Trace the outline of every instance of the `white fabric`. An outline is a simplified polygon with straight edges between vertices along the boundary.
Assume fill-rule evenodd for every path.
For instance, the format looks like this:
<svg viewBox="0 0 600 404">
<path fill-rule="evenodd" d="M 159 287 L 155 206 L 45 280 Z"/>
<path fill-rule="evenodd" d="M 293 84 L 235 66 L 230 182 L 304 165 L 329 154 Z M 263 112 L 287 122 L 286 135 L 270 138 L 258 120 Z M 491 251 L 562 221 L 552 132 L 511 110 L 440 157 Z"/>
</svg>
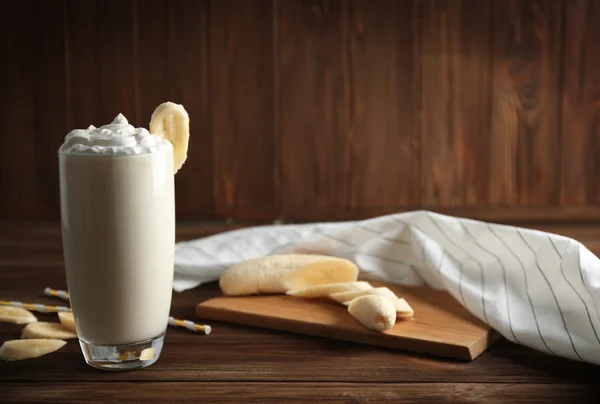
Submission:
<svg viewBox="0 0 600 404">
<path fill-rule="evenodd" d="M 263 226 L 232 231 L 201 239 L 177 243 L 175 254 L 175 275 L 174 290 L 179 292 L 217 279 L 229 265 L 246 259 L 284 252 L 305 252 L 326 254 L 350 259 L 360 267 L 360 279 L 377 280 L 409 285 L 422 285 L 446 290 L 472 313 L 511 341 L 548 353 L 576 360 L 600 364 L 600 260 L 581 244 L 573 239 L 545 232 L 447 216 L 425 211 L 414 211 L 360 221 Z"/>
</svg>

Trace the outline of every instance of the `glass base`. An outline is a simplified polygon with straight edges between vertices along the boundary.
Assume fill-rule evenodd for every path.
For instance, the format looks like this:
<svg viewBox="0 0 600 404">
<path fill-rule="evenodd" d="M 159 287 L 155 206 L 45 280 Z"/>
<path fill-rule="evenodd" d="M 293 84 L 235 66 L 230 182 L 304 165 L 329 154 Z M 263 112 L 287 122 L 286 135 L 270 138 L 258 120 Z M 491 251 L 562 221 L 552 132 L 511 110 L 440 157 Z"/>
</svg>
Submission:
<svg viewBox="0 0 600 404">
<path fill-rule="evenodd" d="M 121 371 L 138 369 L 150 366 L 158 360 L 162 350 L 165 333 L 163 333 L 155 338 L 135 343 L 123 345 L 97 345 L 90 343 L 79 341 L 86 363 L 91 366 L 98 369 L 112 371 Z"/>
</svg>

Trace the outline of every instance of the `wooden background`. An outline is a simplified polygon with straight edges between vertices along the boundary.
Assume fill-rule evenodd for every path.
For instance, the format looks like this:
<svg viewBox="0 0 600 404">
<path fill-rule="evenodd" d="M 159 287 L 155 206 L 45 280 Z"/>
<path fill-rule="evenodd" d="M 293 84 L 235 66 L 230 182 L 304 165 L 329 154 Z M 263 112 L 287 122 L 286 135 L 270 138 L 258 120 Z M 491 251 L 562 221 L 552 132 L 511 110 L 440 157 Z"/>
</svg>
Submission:
<svg viewBox="0 0 600 404">
<path fill-rule="evenodd" d="M 13 0 L 2 2 L 0 96 L 0 220 L 58 220 L 59 210 L 56 151 L 69 129 L 109 123 L 120 111 L 135 125 L 147 126 L 153 109 L 166 99 L 183 104 L 190 113 L 192 130 L 188 162 L 176 177 L 178 220 L 291 221 L 352 219 L 419 208 L 497 221 L 600 222 L 600 98 L 600 2 L 592 0 L 339 0 L 335 1 L 259 0 L 248 1 L 156 0 L 119 1 Z"/>
</svg>

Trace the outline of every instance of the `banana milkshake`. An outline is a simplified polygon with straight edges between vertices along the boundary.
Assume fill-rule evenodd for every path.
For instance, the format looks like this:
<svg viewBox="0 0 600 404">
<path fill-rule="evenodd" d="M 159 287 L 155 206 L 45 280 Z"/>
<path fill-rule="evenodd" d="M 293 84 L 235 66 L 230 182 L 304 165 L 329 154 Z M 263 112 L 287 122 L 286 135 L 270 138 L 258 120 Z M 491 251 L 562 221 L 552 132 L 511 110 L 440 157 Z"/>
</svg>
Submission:
<svg viewBox="0 0 600 404">
<path fill-rule="evenodd" d="M 149 131 L 143 128 L 134 128 L 121 113 L 108 125 L 73 130 L 68 134 L 59 150 L 60 191 L 63 246 L 67 281 L 79 341 L 87 364 L 98 368 L 116 370 L 145 367 L 159 359 L 170 311 L 174 264 L 175 224 L 174 173 L 182 166 L 186 156 L 190 120 L 182 106 L 167 102 L 158 107 L 153 114 Z"/>
</svg>

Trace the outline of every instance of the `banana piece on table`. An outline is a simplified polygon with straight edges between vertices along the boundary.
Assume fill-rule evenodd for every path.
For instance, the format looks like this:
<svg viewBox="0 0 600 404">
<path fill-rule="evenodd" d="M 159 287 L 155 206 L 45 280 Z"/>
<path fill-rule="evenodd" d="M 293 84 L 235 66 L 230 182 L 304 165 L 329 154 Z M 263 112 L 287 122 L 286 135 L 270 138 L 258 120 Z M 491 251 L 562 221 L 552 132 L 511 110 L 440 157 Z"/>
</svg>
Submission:
<svg viewBox="0 0 600 404">
<path fill-rule="evenodd" d="M 0 359 L 6 361 L 17 361 L 27 359 L 36 358 L 56 351 L 62 348 L 66 343 L 66 341 L 55 339 L 22 339 L 18 340 L 13 340 L 5 341 L 0 348 Z"/>
<path fill-rule="evenodd" d="M 373 287 L 368 282 L 362 281 L 354 281 L 352 282 L 346 282 L 326 284 L 314 286 L 302 289 L 289 290 L 285 294 L 292 296 L 310 298 L 315 298 L 328 297 L 332 294 L 343 292 L 351 293 L 357 291 L 364 291 Z"/>
<path fill-rule="evenodd" d="M 72 312 L 58 312 L 58 315 L 60 323 L 67 329 L 71 331 L 76 333 L 76 328 L 74 318 L 74 316 Z"/>
<path fill-rule="evenodd" d="M 396 309 L 392 300 L 386 297 L 375 295 L 364 295 L 356 298 L 351 301 L 348 307 L 348 312 L 363 325 L 370 329 L 378 331 L 384 331 L 390 329 L 395 325 L 396 319 Z"/>
<path fill-rule="evenodd" d="M 288 290 L 282 285 L 281 279 L 285 274 L 312 263 L 320 261 L 326 261 L 340 259 L 338 258 L 322 255 L 300 254 L 281 254 L 249 259 L 233 265 L 226 269 L 219 279 L 219 285 L 224 295 L 235 296 L 277 293 L 284 293 Z"/>
<path fill-rule="evenodd" d="M 150 133 L 157 135 L 169 141 L 173 146 L 174 174 L 180 169 L 186 161 L 190 134 L 189 129 L 190 118 L 187 112 L 182 105 L 171 102 L 166 102 L 159 105 L 154 111 L 151 117 L 149 128 Z"/>
<path fill-rule="evenodd" d="M 77 334 L 69 330 L 63 325 L 59 323 L 43 322 L 35 322 L 27 325 L 23 330 L 21 336 L 22 339 L 53 339 L 64 340 L 75 339 L 77 338 Z"/>
<path fill-rule="evenodd" d="M 6 306 L 0 306 L 0 322 L 16 324 L 27 324 L 39 321 L 38 320 L 37 317 L 31 312 L 28 310 L 20 307 Z"/>
<path fill-rule="evenodd" d="M 306 289 L 314 286 L 345 282 L 352 282 L 357 280 L 359 271 L 358 267 L 352 262 L 346 259 L 338 258 L 329 260 L 311 263 L 296 270 L 288 273 L 283 276 L 281 280 L 282 285 L 288 290 Z"/>
</svg>

